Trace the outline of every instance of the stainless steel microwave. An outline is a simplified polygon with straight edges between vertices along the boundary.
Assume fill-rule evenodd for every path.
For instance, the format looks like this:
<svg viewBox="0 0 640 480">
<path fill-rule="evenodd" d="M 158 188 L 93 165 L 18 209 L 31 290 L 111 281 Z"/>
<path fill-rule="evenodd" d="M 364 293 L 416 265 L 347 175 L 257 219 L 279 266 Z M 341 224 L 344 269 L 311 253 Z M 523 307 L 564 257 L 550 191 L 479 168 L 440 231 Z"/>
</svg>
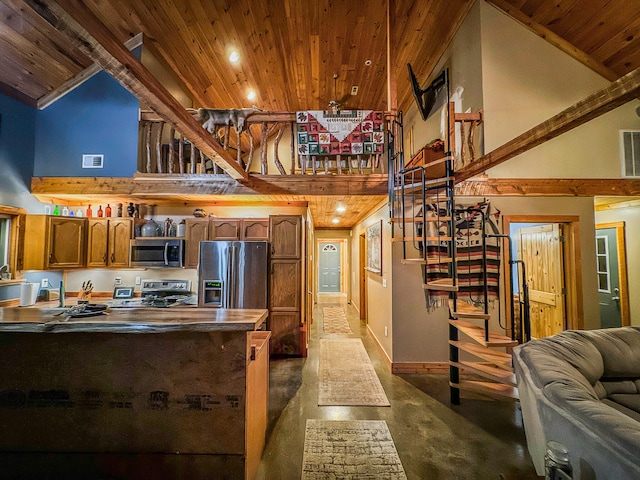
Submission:
<svg viewBox="0 0 640 480">
<path fill-rule="evenodd" d="M 130 263 L 131 267 L 163 268 L 180 268 L 184 267 L 184 260 L 185 248 L 183 239 L 145 238 L 137 238 L 130 241 Z"/>
</svg>

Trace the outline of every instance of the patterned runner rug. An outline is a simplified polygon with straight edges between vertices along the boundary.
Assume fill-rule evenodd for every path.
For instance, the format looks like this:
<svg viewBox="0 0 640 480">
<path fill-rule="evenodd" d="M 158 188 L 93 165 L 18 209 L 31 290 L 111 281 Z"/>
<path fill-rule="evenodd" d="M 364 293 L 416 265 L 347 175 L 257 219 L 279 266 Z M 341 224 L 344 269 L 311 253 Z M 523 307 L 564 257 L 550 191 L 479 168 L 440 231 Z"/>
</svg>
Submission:
<svg viewBox="0 0 640 480">
<path fill-rule="evenodd" d="M 407 479 L 386 422 L 375 420 L 349 421 L 335 421 L 307 420 L 306 426 L 302 474 L 302 480 L 365 479 Z"/>
<path fill-rule="evenodd" d="M 361 339 L 357 338 L 322 338 L 320 342 L 320 351 L 318 372 L 319 382 L 318 405 L 345 406 L 391 406 Z"/>
<path fill-rule="evenodd" d="M 324 334 L 351 334 L 353 333 L 350 327 L 344 311 L 342 307 L 323 307 L 323 318 Z"/>
</svg>

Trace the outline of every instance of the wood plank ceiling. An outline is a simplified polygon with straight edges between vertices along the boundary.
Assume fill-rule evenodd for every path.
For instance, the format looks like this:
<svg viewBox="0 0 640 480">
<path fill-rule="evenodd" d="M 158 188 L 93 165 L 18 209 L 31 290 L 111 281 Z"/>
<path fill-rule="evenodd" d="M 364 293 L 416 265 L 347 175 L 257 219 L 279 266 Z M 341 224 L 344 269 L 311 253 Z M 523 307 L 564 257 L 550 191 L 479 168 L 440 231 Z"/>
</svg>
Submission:
<svg viewBox="0 0 640 480">
<path fill-rule="evenodd" d="M 338 100 L 345 108 L 387 109 L 387 47 L 392 53 L 392 63 L 399 109 L 406 111 L 413 101 L 405 65 L 410 62 L 420 81 L 428 77 L 473 4 L 474 0 L 395 0 L 392 4 L 393 28 L 387 40 L 387 0 L 356 2 L 349 0 L 58 0 L 59 5 L 72 15 L 74 11 L 91 11 L 123 43 L 141 32 L 154 55 L 171 71 L 192 99 L 194 107 L 236 108 L 254 105 L 273 111 L 294 111 L 300 109 L 325 109 L 330 100 Z M 640 66 L 640 20 L 638 0 L 487 0 L 609 79 L 614 80 Z M 90 66 L 92 62 L 65 37 L 36 15 L 30 7 L 37 0 L 0 0 L 0 92 L 35 107 L 38 100 Z M 317 206 L 319 219 L 333 200 L 319 199 L 310 202 Z M 238 52 L 241 61 L 235 65 L 229 64 L 228 55 L 233 48 Z M 258 94 L 255 100 L 246 99 L 250 89 Z M 358 87 L 357 96 L 350 95 L 353 85 Z"/>
</svg>

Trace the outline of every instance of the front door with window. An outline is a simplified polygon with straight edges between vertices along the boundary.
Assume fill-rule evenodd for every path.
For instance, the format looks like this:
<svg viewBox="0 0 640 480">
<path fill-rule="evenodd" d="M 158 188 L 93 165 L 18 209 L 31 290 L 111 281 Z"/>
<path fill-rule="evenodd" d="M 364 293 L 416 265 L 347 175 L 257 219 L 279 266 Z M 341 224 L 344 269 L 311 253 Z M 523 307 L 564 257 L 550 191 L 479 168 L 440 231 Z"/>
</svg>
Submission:
<svg viewBox="0 0 640 480">
<path fill-rule="evenodd" d="M 599 299 L 601 323 L 601 328 L 610 328 L 622 326 L 622 321 L 620 301 L 621 296 L 620 291 L 618 257 L 616 237 L 616 232 L 615 228 L 603 228 L 597 230 L 596 241 L 597 270 Z"/>
<path fill-rule="evenodd" d="M 337 293 L 341 292 L 341 271 L 340 267 L 341 263 L 341 244 L 336 242 L 334 243 L 320 243 L 319 262 L 318 277 L 319 275 L 319 293 Z"/>
</svg>

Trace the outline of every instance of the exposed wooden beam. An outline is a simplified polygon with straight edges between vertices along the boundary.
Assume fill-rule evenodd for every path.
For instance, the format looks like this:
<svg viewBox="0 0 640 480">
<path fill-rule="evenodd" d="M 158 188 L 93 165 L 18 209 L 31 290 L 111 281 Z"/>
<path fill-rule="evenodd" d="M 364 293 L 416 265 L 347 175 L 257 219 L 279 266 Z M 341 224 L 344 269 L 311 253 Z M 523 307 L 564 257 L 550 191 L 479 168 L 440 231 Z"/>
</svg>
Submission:
<svg viewBox="0 0 640 480">
<path fill-rule="evenodd" d="M 635 208 L 640 207 L 640 199 L 636 198 L 625 201 L 621 200 L 621 201 L 601 203 L 601 204 L 596 203 L 595 208 L 596 211 L 605 211 L 618 209 L 625 208 Z"/>
<path fill-rule="evenodd" d="M 37 100 L 37 108 L 41 110 L 47 107 L 73 90 L 103 70 L 101 66 L 95 63 L 68 80 L 58 87 Z M 142 45 L 143 41 L 143 36 L 141 32 L 127 41 L 124 45 L 130 51 Z"/>
<path fill-rule="evenodd" d="M 640 93 L 640 67 L 591 95 L 571 106 L 554 116 L 520 135 L 489 153 L 477 159 L 456 172 L 456 182 L 463 181 L 480 174 L 491 168 L 496 166 L 533 148 L 616 108 L 636 98 Z"/>
<path fill-rule="evenodd" d="M 25 0 L 28 5 L 41 17 L 59 31 L 67 36 L 79 49 L 111 75 L 128 90 L 157 113 L 168 123 L 183 134 L 200 150 L 214 161 L 234 179 L 246 179 L 248 175 L 240 166 L 229 152 L 225 151 L 180 104 L 164 87 L 95 16 L 82 0 L 63 0 L 58 4 L 48 0 Z"/>
<path fill-rule="evenodd" d="M 377 174 L 370 175 L 318 176 L 305 176 L 251 175 L 249 179 L 241 184 L 226 176 L 220 175 L 174 175 L 147 174 L 130 177 L 32 177 L 31 192 L 35 195 L 41 194 L 52 195 L 60 194 L 108 195 L 146 195 L 151 194 L 182 195 L 186 194 L 193 195 L 383 195 L 387 193 L 387 175 Z"/>
<path fill-rule="evenodd" d="M 622 179 L 541 179 L 534 178 L 530 179 L 502 178 L 495 179 L 489 178 L 464 181 L 456 186 L 456 195 L 465 196 L 586 196 L 590 197 L 597 196 L 635 196 L 640 195 L 640 180 Z"/>
<path fill-rule="evenodd" d="M 7 96 L 32 108 L 36 108 L 37 104 L 36 100 L 32 98 L 13 87 L 4 83 L 0 82 L 0 93 Z"/>
<path fill-rule="evenodd" d="M 537 35 L 586 66 L 610 81 L 616 81 L 620 76 L 585 52 L 579 49 L 539 23 L 535 21 L 520 10 L 505 0 L 486 0 L 491 4 L 498 8 Z"/>
</svg>

